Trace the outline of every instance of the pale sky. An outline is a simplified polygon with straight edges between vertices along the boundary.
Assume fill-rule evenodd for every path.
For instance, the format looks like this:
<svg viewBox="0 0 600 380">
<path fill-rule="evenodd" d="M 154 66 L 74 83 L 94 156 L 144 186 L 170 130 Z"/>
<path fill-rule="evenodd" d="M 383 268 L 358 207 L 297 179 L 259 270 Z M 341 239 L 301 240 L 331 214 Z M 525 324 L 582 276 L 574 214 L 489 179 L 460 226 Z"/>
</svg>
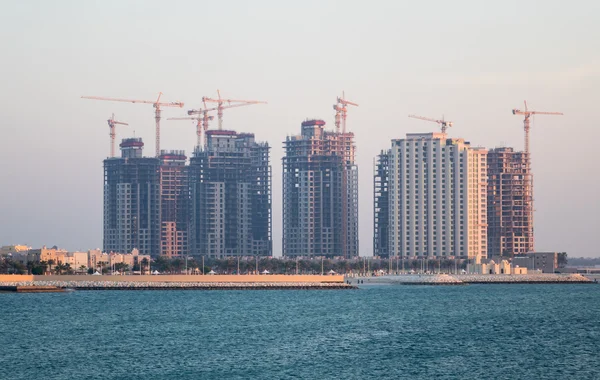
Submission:
<svg viewBox="0 0 600 380">
<path fill-rule="evenodd" d="M 281 255 L 281 172 L 282 142 L 287 135 L 300 133 L 300 123 L 307 117 L 323 118 L 333 129 L 333 103 L 341 93 L 361 106 L 349 110 L 348 129 L 356 134 L 360 188 L 360 254 L 372 255 L 373 157 L 390 146 L 390 139 L 405 137 L 406 133 L 435 131 L 437 124 L 406 118 L 409 113 L 454 121 L 449 133 L 483 147 L 510 146 L 523 149 L 522 117 L 512 115 L 511 108 L 521 108 L 525 99 L 533 110 L 564 112 L 565 116 L 537 116 L 532 126 L 531 145 L 534 176 L 536 250 L 567 251 L 570 257 L 600 256 L 596 235 L 599 229 L 600 202 L 596 198 L 600 182 L 599 155 L 596 147 L 600 134 L 597 118 L 600 82 L 600 1 L 587 1 L 208 1 L 1 1 L 0 5 L 0 70 L 2 122 L 0 152 L 0 244 L 57 245 L 73 251 L 102 247 L 102 162 L 109 154 L 108 118 L 112 114 L 131 125 L 117 129 L 117 140 L 134 135 L 144 138 L 147 156 L 154 156 L 154 116 L 152 106 L 80 99 L 84 95 L 153 100 L 161 90 L 165 101 L 185 101 L 185 108 L 163 110 L 161 149 L 183 149 L 190 153 L 196 141 L 193 122 L 167 121 L 167 117 L 184 116 L 187 109 L 199 107 L 202 96 L 215 96 L 217 88 L 227 98 L 266 100 L 269 104 L 225 110 L 224 128 L 255 133 L 257 138 L 272 145 L 274 254 Z"/>
</svg>

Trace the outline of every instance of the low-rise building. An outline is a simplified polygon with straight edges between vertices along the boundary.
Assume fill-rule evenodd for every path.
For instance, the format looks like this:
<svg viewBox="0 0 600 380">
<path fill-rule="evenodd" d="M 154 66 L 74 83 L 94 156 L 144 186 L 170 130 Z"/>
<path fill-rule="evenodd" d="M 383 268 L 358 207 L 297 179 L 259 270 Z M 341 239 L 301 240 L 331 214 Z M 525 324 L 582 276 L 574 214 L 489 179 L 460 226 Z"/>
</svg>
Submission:
<svg viewBox="0 0 600 380">
<path fill-rule="evenodd" d="M 107 267 L 110 263 L 110 259 L 108 254 L 103 252 L 99 249 L 88 250 L 88 268 L 91 268 L 95 270 L 102 267 Z"/>
<path fill-rule="evenodd" d="M 530 271 L 540 271 L 543 273 L 554 273 L 558 267 L 558 252 L 532 252 L 525 255 L 519 256 L 515 256 L 513 259 L 513 265 L 518 265 L 521 267 L 526 267 Z"/>
<path fill-rule="evenodd" d="M 80 271 L 80 268 L 85 267 L 86 270 L 88 267 L 88 252 L 79 252 L 69 252 L 65 255 L 63 264 L 69 264 L 72 269 L 76 271 Z"/>
<path fill-rule="evenodd" d="M 51 248 L 47 248 L 46 246 L 41 247 L 43 248 L 29 250 L 29 261 L 37 261 L 39 262 L 44 261 L 49 263 L 52 262 L 53 264 L 64 263 L 66 262 L 67 251 L 63 249 L 60 249 L 55 246 Z"/>
<path fill-rule="evenodd" d="M 21 253 L 26 252 L 31 249 L 31 248 L 24 245 L 7 245 L 9 246 L 4 246 L 0 247 L 0 256 L 4 256 L 13 255 L 17 253 Z"/>
<path fill-rule="evenodd" d="M 494 259 L 490 260 L 482 259 L 479 254 L 475 259 L 473 264 L 469 264 L 467 268 L 467 272 L 471 274 L 527 274 L 528 271 L 526 266 L 513 265 L 516 263 L 512 262 L 512 263 L 505 259 L 501 259 L 497 263 Z"/>
</svg>

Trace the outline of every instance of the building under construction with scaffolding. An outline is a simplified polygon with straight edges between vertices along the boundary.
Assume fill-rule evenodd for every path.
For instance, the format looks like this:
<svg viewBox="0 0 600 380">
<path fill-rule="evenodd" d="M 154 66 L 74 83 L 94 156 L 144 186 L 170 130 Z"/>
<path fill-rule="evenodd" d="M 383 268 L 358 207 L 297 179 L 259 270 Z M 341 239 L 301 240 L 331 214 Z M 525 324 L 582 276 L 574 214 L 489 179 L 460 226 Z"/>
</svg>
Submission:
<svg viewBox="0 0 600 380">
<path fill-rule="evenodd" d="M 338 256 L 348 258 L 358 256 L 358 170 L 354 160 L 355 153 L 354 134 L 346 132 L 332 132 L 324 130 L 325 122 L 321 120 L 307 120 L 302 123 L 300 135 L 288 136 L 284 144 L 285 154 L 283 158 L 283 256 Z"/>
<path fill-rule="evenodd" d="M 160 205 L 159 158 L 142 157 L 142 152 L 144 144 L 141 138 L 129 138 L 123 140 L 120 145 L 122 154 L 120 158 L 109 158 L 104 161 L 104 225 L 103 248 L 105 252 L 129 253 L 136 247 L 141 255 L 155 255 L 159 254 Z"/>
<path fill-rule="evenodd" d="M 516 152 L 511 148 L 496 148 L 488 151 L 488 244 L 490 256 L 513 256 L 534 251 L 532 193 L 532 187 L 531 174 L 528 163 L 528 153 L 522 152 Z"/>
<path fill-rule="evenodd" d="M 190 249 L 192 255 L 203 255 L 215 257 L 230 256 L 270 256 L 272 252 L 271 189 L 271 167 L 269 163 L 269 144 L 256 142 L 253 134 L 224 130 L 208 130 L 206 134 L 206 141 L 204 147 L 197 147 L 190 162 L 191 223 L 190 230 Z"/>
</svg>

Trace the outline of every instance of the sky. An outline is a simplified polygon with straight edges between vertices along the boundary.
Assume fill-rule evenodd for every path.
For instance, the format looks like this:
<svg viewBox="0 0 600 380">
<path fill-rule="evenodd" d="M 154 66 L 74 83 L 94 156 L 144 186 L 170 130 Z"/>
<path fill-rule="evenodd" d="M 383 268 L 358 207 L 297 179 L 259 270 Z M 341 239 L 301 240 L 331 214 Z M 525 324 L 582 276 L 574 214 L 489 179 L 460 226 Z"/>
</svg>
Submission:
<svg viewBox="0 0 600 380">
<path fill-rule="evenodd" d="M 164 108 L 160 148 L 192 151 L 196 138 L 193 122 L 165 120 L 200 106 L 202 96 L 216 97 L 217 88 L 225 98 L 263 100 L 269 103 L 225 110 L 223 128 L 255 133 L 257 139 L 272 145 L 274 255 L 281 254 L 281 159 L 286 136 L 300 133 L 300 123 L 307 118 L 322 118 L 334 129 L 333 103 L 342 92 L 360 106 L 349 109 L 347 126 L 356 136 L 359 176 L 360 255 L 372 255 L 373 213 L 373 157 L 406 133 L 435 131 L 438 125 L 406 117 L 409 113 L 454 121 L 448 135 L 464 138 L 476 146 L 523 148 L 523 122 L 510 112 L 527 101 L 531 110 L 564 112 L 564 116 L 537 116 L 532 124 L 531 147 L 534 178 L 536 251 L 567 251 L 570 257 L 600 257 L 596 236 L 599 230 L 600 203 L 596 197 L 600 183 L 597 108 L 600 84 L 600 2 L 592 1 L 393 1 L 84 1 L 19 1 L 3 0 L 0 15 L 0 84 L 1 130 L 0 143 L 0 245 L 25 244 L 35 247 L 56 245 L 73 251 L 102 247 L 103 161 L 109 154 L 108 118 L 115 112 L 116 118 L 130 124 L 117 129 L 117 139 L 134 136 L 145 139 L 145 155 L 154 156 L 154 111 L 151 105 L 82 100 L 82 95 L 154 100 L 160 91 L 165 101 L 185 101 L 184 109 Z"/>
</svg>

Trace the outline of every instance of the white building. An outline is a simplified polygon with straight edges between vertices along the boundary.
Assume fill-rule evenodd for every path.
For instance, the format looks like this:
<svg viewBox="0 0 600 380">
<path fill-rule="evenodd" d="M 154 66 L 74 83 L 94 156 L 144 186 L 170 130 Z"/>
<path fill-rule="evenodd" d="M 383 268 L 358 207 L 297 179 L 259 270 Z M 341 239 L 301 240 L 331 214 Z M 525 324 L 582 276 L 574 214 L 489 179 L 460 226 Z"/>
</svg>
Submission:
<svg viewBox="0 0 600 380">
<path fill-rule="evenodd" d="M 389 250 L 391 256 L 430 257 L 453 257 L 474 258 L 478 253 L 483 258 L 487 257 L 487 190 L 486 186 L 487 166 L 487 150 L 480 148 L 473 148 L 462 139 L 449 138 L 443 133 L 423 133 L 419 134 L 408 134 L 406 139 L 393 140 L 389 156 Z"/>
</svg>

